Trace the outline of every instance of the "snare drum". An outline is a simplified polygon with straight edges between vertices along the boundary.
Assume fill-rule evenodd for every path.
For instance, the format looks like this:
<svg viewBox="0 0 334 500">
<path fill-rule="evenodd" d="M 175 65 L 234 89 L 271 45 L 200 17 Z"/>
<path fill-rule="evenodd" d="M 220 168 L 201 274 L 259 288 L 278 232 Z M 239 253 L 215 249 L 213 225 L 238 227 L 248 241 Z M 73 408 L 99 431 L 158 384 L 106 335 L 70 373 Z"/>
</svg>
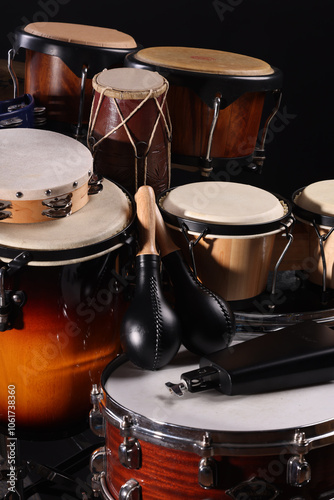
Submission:
<svg viewBox="0 0 334 500">
<path fill-rule="evenodd" d="M 129 247 L 124 241 L 129 238 L 134 216 L 134 202 L 128 194 L 114 183 L 104 179 L 102 191 L 89 197 L 89 201 L 69 217 L 36 223 L 9 224 L 1 222 L 0 249 L 0 290 L 1 310 L 0 319 L 1 339 L 0 358 L 2 369 L 0 385 L 0 423 L 3 433 L 7 431 L 8 388 L 14 386 L 17 404 L 15 410 L 16 426 L 16 436 L 40 438 L 76 433 L 86 422 L 90 404 L 89 393 L 92 383 L 98 383 L 103 369 L 120 351 L 120 323 L 127 306 L 124 290 Z M 17 187 L 22 188 L 22 179 L 16 178 Z M 43 152 L 43 142 L 38 146 Z"/>
<path fill-rule="evenodd" d="M 157 71 L 166 78 L 171 84 L 167 99 L 173 127 L 172 156 L 174 163 L 202 167 L 202 175 L 209 175 L 212 166 L 223 166 L 231 157 L 247 165 L 253 158 L 259 131 L 266 92 L 274 92 L 277 97 L 273 113 L 277 111 L 282 81 L 281 71 L 258 59 L 238 54 L 209 49 L 184 47 L 152 47 L 142 49 L 133 54 L 129 54 L 125 60 L 125 65 Z M 265 133 L 261 139 L 260 156 L 263 156 Z"/>
<path fill-rule="evenodd" d="M 166 104 L 168 85 L 167 81 L 158 73 L 132 68 L 118 68 L 104 71 L 94 76 L 92 85 L 95 89 L 88 133 L 88 138 L 94 158 L 94 170 L 105 177 L 122 184 L 132 195 L 136 192 L 139 186 L 146 184 L 152 186 L 156 194 L 160 193 L 170 186 L 170 153 L 171 131 Z"/>
<path fill-rule="evenodd" d="M 194 394 L 186 393 L 179 399 L 165 388 L 165 382 L 179 380 L 181 373 L 198 368 L 198 360 L 185 350 L 177 356 L 170 365 L 154 373 L 137 368 L 121 356 L 107 366 L 102 375 L 102 397 L 100 408 L 105 420 L 105 446 L 92 456 L 92 472 L 98 472 L 98 464 L 93 458 L 104 455 L 104 468 L 99 475 L 99 485 L 103 498 L 142 498 L 146 500 L 168 500 L 172 499 L 210 500 L 259 498 L 269 500 L 332 498 L 324 493 L 334 489 L 333 465 L 334 461 L 334 383 L 263 394 L 243 396 L 226 396 L 214 390 Z"/>
<path fill-rule="evenodd" d="M 123 61 L 126 54 L 139 48 L 131 36 L 113 29 L 75 24 L 52 22 L 36 22 L 16 29 L 13 47 L 15 54 L 21 48 L 26 49 L 25 58 L 25 92 L 33 95 L 37 105 L 46 107 L 48 119 L 52 121 L 73 124 L 88 123 L 92 94 L 91 78 L 102 69 L 123 65 Z"/>
<path fill-rule="evenodd" d="M 20 129 L 10 130 L 0 130 L 0 148 L 1 156 L 0 173 L 1 177 L 0 196 L 0 221 L 7 223 L 22 223 L 41 222 L 67 216 L 82 208 L 88 201 L 89 185 L 93 169 L 93 161 L 90 151 L 84 145 L 72 138 L 56 132 L 33 129 Z"/>
<path fill-rule="evenodd" d="M 277 233 L 282 233 L 291 221 L 291 209 L 288 202 L 277 196 L 262 189 L 250 185 L 215 181 L 188 184 L 171 189 L 159 197 L 159 204 L 164 220 L 171 228 L 172 237 L 188 259 L 203 284 L 226 300 L 233 301 L 254 297 L 264 290 L 267 283 L 272 253 Z"/>
<path fill-rule="evenodd" d="M 327 287 L 334 290 L 334 237 L 332 233 L 334 229 L 334 197 L 333 199 L 334 182 L 333 178 L 328 180 L 318 181 L 296 191 L 293 195 L 294 208 L 293 208 L 296 218 L 302 222 L 309 235 L 309 240 L 308 257 L 302 262 L 301 267 L 308 273 L 310 281 L 318 285 L 322 286 L 325 291 Z"/>
</svg>

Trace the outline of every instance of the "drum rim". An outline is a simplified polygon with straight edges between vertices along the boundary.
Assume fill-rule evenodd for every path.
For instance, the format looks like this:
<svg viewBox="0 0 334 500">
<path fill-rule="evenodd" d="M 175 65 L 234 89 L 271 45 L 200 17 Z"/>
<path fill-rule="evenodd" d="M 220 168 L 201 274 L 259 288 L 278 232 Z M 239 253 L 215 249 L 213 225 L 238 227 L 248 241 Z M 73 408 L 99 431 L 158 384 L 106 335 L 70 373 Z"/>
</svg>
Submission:
<svg viewBox="0 0 334 500">
<path fill-rule="evenodd" d="M 193 232 L 199 234 L 203 233 L 205 230 L 205 236 L 232 236 L 255 236 L 268 235 L 274 231 L 282 230 L 284 226 L 288 224 L 289 220 L 292 222 L 292 205 L 290 201 L 284 197 L 278 194 L 272 193 L 279 201 L 283 201 L 286 205 L 288 209 L 286 214 L 279 218 L 272 221 L 254 224 L 248 224 L 242 225 L 206 222 L 207 221 L 198 221 L 172 214 L 165 210 L 161 205 L 161 200 L 171 191 L 178 187 L 172 187 L 159 194 L 157 199 L 157 203 L 165 222 L 173 226 L 182 229 L 185 224 L 187 232 Z"/>
<path fill-rule="evenodd" d="M 319 214 L 306 209 L 299 206 L 296 202 L 296 197 L 302 193 L 302 191 L 308 186 L 304 186 L 296 190 L 292 195 L 293 211 L 296 216 L 302 220 L 313 223 L 323 226 L 330 227 L 334 227 L 334 216 L 331 216 L 323 214 Z"/>
<path fill-rule="evenodd" d="M 129 408 L 117 403 L 105 389 L 106 383 L 112 373 L 120 366 L 129 361 L 126 354 L 122 353 L 109 363 L 102 372 L 101 383 L 103 398 L 100 402 L 102 414 L 120 428 L 124 418 L 129 416 L 132 423 L 127 430 L 127 435 L 165 447 L 195 453 L 201 456 L 213 456 L 217 455 L 234 456 L 260 456 L 277 454 L 278 450 L 287 449 L 289 453 L 303 454 L 320 447 L 334 443 L 334 419 L 326 420 L 295 428 L 289 428 L 259 431 L 229 431 L 209 429 L 202 429 L 182 426 L 151 419 L 133 411 Z M 211 446 L 208 450 L 203 444 L 203 437 L 206 432 L 210 434 Z M 304 433 L 303 442 L 299 442 L 296 436 Z"/>
<path fill-rule="evenodd" d="M 95 258 L 97 256 L 112 250 L 116 246 L 124 244 L 129 236 L 129 232 L 134 224 L 136 216 L 136 211 L 134 198 L 124 187 L 113 181 L 111 182 L 124 192 L 131 206 L 131 214 L 129 220 L 124 228 L 108 238 L 98 242 L 78 247 L 59 250 L 47 250 L 25 249 L 0 245 L 0 259 L 16 259 L 23 255 L 24 261 L 28 264 L 31 262 L 40 264 L 50 262 L 51 266 L 53 262 L 57 265 L 69 264 L 76 261 L 81 261 Z M 97 194 L 91 196 L 99 196 Z"/>
</svg>

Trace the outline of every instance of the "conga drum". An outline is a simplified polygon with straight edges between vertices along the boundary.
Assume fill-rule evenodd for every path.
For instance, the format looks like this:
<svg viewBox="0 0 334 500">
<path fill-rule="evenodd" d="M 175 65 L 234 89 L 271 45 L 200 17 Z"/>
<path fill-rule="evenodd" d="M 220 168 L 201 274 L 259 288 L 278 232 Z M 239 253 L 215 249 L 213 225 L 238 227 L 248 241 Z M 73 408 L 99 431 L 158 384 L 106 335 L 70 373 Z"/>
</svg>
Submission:
<svg viewBox="0 0 334 500">
<path fill-rule="evenodd" d="M 228 301 L 244 300 L 258 295 L 266 288 L 269 272 L 271 258 L 277 234 L 287 233 L 292 221 L 290 203 L 281 197 L 254 186 L 230 182 L 206 181 L 177 186 L 160 195 L 158 202 L 163 218 L 170 228 L 173 239 L 180 248 L 204 285 Z"/>
<path fill-rule="evenodd" d="M 171 83 L 167 99 L 173 128 L 172 159 L 174 163 L 201 167 L 202 176 L 209 176 L 212 168 L 224 166 L 232 159 L 246 165 L 253 161 L 257 155 L 259 164 L 263 162 L 266 127 L 264 127 L 258 154 L 256 148 L 265 97 L 268 92 L 275 94 L 274 114 L 279 104 L 282 75 L 280 70 L 261 60 L 243 55 L 210 49 L 186 47 L 161 47 L 142 48 L 137 52 L 126 56 L 125 65 L 157 71 Z"/>
<path fill-rule="evenodd" d="M 334 238 L 332 235 L 334 228 L 334 199 L 333 195 L 334 185 L 334 179 L 329 179 L 316 182 L 297 190 L 293 195 L 293 210 L 297 219 L 301 221 L 309 236 L 308 245 L 308 255 L 301 264 L 302 267 L 307 273 L 311 282 L 321 286 L 325 292 L 326 288 L 334 289 Z"/>
<path fill-rule="evenodd" d="M 118 68 L 103 71 L 93 77 L 94 94 L 88 133 L 88 140 L 94 159 L 94 171 L 122 185 L 133 195 L 140 185 L 151 185 L 157 194 L 170 187 L 170 158 L 171 128 L 166 101 L 168 89 L 168 83 L 159 73 L 133 68 Z"/>
<path fill-rule="evenodd" d="M 93 165 L 89 149 L 72 138 L 50 131 L 31 129 L 0 130 L 1 158 L 1 184 L 0 287 L 0 323 L 1 337 L 0 356 L 2 371 L 0 386 L 0 420 L 1 432 L 6 434 L 8 430 L 8 394 L 15 395 L 15 437 L 49 439 L 77 433 L 86 425 L 90 402 L 89 395 L 92 383 L 98 383 L 103 369 L 120 351 L 119 327 L 127 302 L 124 291 L 129 247 L 124 241 L 130 239 L 134 213 L 134 204 L 131 196 L 114 183 L 105 180 L 99 193 L 90 196 L 92 184 L 85 181 Z M 65 194 L 69 186 L 73 193 Z M 38 207 L 41 217 L 37 219 Z M 74 203 L 71 211 L 71 199 Z"/>
<path fill-rule="evenodd" d="M 80 125 L 88 123 L 92 94 L 91 80 L 96 73 L 110 67 L 122 66 L 125 55 L 130 52 L 138 49 L 138 45 L 130 35 L 113 29 L 69 23 L 47 22 L 36 22 L 16 29 L 13 45 L 14 55 L 21 48 L 25 48 L 25 92 L 33 95 L 37 105 L 46 107 L 48 120 L 51 122 Z"/>
<path fill-rule="evenodd" d="M 198 360 L 186 351 L 180 353 L 169 365 L 154 373 L 137 368 L 121 356 L 107 366 L 102 375 L 100 409 L 105 421 L 105 446 L 92 456 L 91 466 L 95 483 L 103 499 L 138 498 L 149 500 L 222 500 L 261 499 L 272 500 L 303 499 L 307 500 L 332 498 L 334 483 L 333 465 L 334 461 L 334 383 L 259 394 L 227 396 L 213 390 L 194 394 L 186 393 L 181 399 L 169 393 L 165 385 L 168 381 L 178 380 L 181 374 L 198 368 Z"/>
</svg>

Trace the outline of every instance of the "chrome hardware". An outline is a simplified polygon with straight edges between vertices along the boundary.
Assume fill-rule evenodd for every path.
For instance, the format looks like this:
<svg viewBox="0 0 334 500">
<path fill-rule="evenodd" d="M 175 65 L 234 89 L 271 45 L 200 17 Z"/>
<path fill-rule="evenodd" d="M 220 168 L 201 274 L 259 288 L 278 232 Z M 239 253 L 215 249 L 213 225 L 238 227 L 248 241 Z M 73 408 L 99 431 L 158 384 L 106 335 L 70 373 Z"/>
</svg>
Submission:
<svg viewBox="0 0 334 500">
<path fill-rule="evenodd" d="M 12 205 L 10 201 L 0 200 L 0 220 L 4 220 L 12 216 L 12 212 L 5 210 L 12 207 Z"/>
<path fill-rule="evenodd" d="M 198 476 L 198 480 L 199 484 L 202 488 L 207 489 L 215 488 L 217 485 L 217 465 L 216 460 L 210 457 L 206 458 L 201 459 L 199 465 Z"/>
<path fill-rule="evenodd" d="M 102 446 L 94 451 L 91 456 L 90 461 L 89 467 L 92 474 L 97 476 L 98 475 L 105 470 L 106 464 L 106 450 L 105 446 Z"/>
<path fill-rule="evenodd" d="M 185 381 L 182 381 L 178 383 L 166 382 L 165 384 L 166 386 L 169 390 L 171 394 L 176 395 L 180 397 L 182 397 L 187 390 L 188 390 L 187 385 L 183 382 Z"/>
<path fill-rule="evenodd" d="M 42 215 L 52 218 L 61 218 L 69 216 L 71 214 L 72 204 L 71 197 L 72 199 L 72 193 L 69 194 L 62 197 L 56 197 L 52 199 L 45 200 L 41 203 L 45 206 L 49 208 L 49 210 L 42 211 Z"/>
<path fill-rule="evenodd" d="M 141 447 L 139 442 L 136 438 L 130 437 L 124 437 L 124 441 L 119 446 L 118 454 L 120 462 L 123 466 L 129 469 L 141 469 L 142 459 Z"/>
<path fill-rule="evenodd" d="M 221 95 L 215 97 L 213 106 L 214 112 L 210 128 L 207 147 L 206 155 L 204 159 L 202 159 L 203 165 L 201 168 L 201 177 L 209 177 L 212 170 L 211 161 L 212 163 L 211 152 L 213 136 L 219 114 L 221 98 Z"/>
<path fill-rule="evenodd" d="M 90 178 L 88 184 L 89 188 L 88 191 L 88 195 L 92 195 L 97 194 L 102 191 L 103 187 L 103 177 L 99 174 L 93 173 Z"/>
<path fill-rule="evenodd" d="M 275 486 L 266 482 L 262 479 L 254 477 L 247 481 L 243 482 L 232 488 L 226 491 L 226 494 L 235 500 L 248 499 L 269 500 L 273 500 L 278 497 L 279 493 Z"/>
<path fill-rule="evenodd" d="M 309 463 L 305 460 L 303 455 L 295 456 L 290 458 L 287 464 L 287 483 L 292 486 L 301 487 L 307 485 L 311 480 L 311 469 Z"/>
<path fill-rule="evenodd" d="M 20 126 L 23 122 L 23 120 L 17 117 L 15 117 L 6 119 L 0 121 L 0 128 L 12 128 Z"/>
<path fill-rule="evenodd" d="M 119 500 L 142 500 L 142 489 L 139 483 L 134 479 L 129 479 L 120 489 L 119 496 Z"/>
<path fill-rule="evenodd" d="M 0 220 L 4 220 L 11 217 L 12 215 L 13 214 L 9 211 L 0 211 Z"/>
<path fill-rule="evenodd" d="M 14 90 L 13 94 L 14 98 L 16 98 L 18 93 L 18 79 L 13 68 L 13 61 L 15 54 L 15 52 L 13 48 L 8 51 L 8 58 L 7 60 L 8 70 L 12 79 Z"/>
<path fill-rule="evenodd" d="M 105 437 L 105 421 L 103 416 L 99 408 L 99 403 L 102 398 L 102 392 L 98 388 L 96 384 L 93 384 L 90 396 L 93 407 L 90 411 L 89 416 L 89 422 L 90 428 L 93 433 L 99 437 Z"/>
<path fill-rule="evenodd" d="M 301 431 L 297 431 L 294 438 L 299 454 L 294 456 L 290 458 L 287 464 L 287 483 L 292 486 L 299 487 L 306 485 L 310 482 L 311 478 L 311 469 L 309 464 L 304 458 L 304 454 L 307 450 L 308 443 L 305 437 L 305 433 Z"/>
</svg>

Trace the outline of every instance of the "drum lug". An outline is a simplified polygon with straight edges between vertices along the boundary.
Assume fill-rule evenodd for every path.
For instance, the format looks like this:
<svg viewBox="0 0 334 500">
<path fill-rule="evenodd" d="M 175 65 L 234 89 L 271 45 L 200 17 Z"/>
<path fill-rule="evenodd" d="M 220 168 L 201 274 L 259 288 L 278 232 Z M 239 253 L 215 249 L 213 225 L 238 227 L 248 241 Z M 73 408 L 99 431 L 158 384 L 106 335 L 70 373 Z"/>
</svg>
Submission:
<svg viewBox="0 0 334 500">
<path fill-rule="evenodd" d="M 131 420 L 128 416 L 124 416 L 121 425 L 121 434 L 124 438 L 123 442 L 119 446 L 118 454 L 121 464 L 125 467 L 131 469 L 140 469 L 142 462 L 142 456 L 141 447 L 139 441 L 135 438 L 129 436 L 129 431 L 133 424 Z"/>
<path fill-rule="evenodd" d="M 287 466 L 287 483 L 292 486 L 299 487 L 306 485 L 310 482 L 311 478 L 311 470 L 310 466 L 306 460 L 304 459 L 304 455 L 303 451 L 307 450 L 307 441 L 305 438 L 305 433 L 303 432 L 297 431 L 295 435 L 295 442 L 300 454 L 291 457 L 288 461 Z"/>
<path fill-rule="evenodd" d="M 106 462 L 106 448 L 107 447 L 103 446 L 94 451 L 91 456 L 90 461 L 89 467 L 91 472 L 95 478 L 103 471 L 105 470 Z"/>
<path fill-rule="evenodd" d="M 311 469 L 309 463 L 305 460 L 303 455 L 298 456 L 294 456 L 290 458 L 287 464 L 287 481 L 289 485 L 297 487 L 301 487 L 306 485 L 310 483 L 311 477 Z"/>
<path fill-rule="evenodd" d="M 102 393 L 98 388 L 96 384 L 93 384 L 92 389 L 90 394 L 91 400 L 93 407 L 90 411 L 89 416 L 89 422 L 90 428 L 93 433 L 99 437 L 105 437 L 105 421 L 103 416 L 99 408 L 99 402 L 103 397 Z"/>
<path fill-rule="evenodd" d="M 139 483 L 134 479 L 129 479 L 121 488 L 119 494 L 119 500 L 142 500 L 142 489 Z"/>
<path fill-rule="evenodd" d="M 205 489 L 209 489 L 217 487 L 217 464 L 216 460 L 210 457 L 208 458 L 201 458 L 199 465 L 198 477 L 198 481 L 201 487 Z"/>
</svg>

